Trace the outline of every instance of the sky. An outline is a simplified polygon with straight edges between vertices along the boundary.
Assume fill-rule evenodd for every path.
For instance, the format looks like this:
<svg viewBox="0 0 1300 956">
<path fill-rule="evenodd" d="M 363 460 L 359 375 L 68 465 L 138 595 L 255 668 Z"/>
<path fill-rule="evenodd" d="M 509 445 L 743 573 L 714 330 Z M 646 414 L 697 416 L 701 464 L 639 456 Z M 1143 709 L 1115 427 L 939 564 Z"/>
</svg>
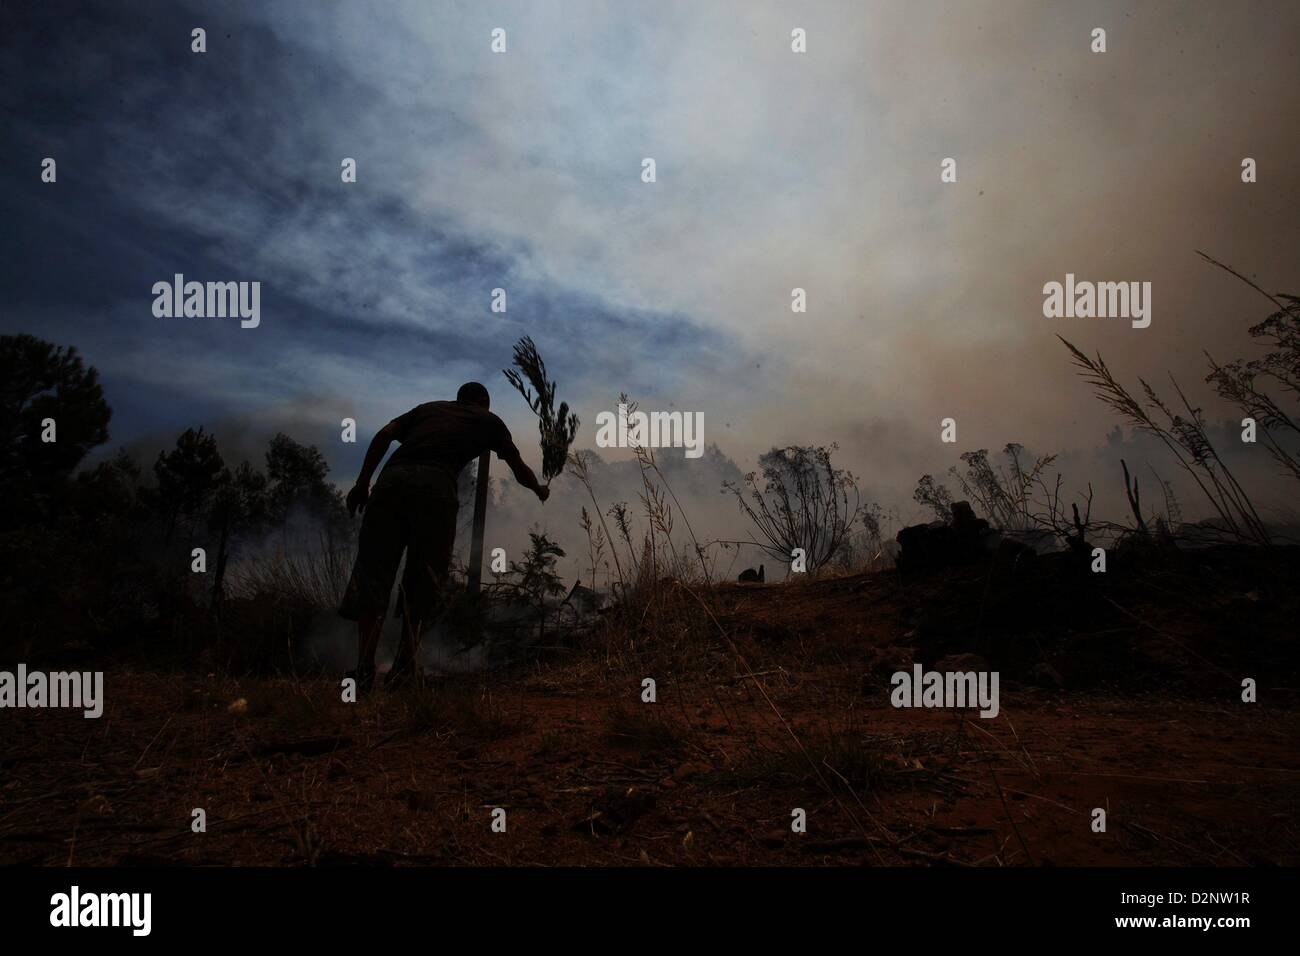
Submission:
<svg viewBox="0 0 1300 956">
<path fill-rule="evenodd" d="M 866 496 L 919 520 L 909 494 L 919 475 L 953 466 L 960 451 L 1019 442 L 1038 454 L 1056 453 L 1072 494 L 1092 482 L 1103 500 L 1122 502 L 1121 455 L 1177 480 L 1151 443 L 1125 432 L 1076 375 L 1058 335 L 1103 356 L 1123 380 L 1180 381 L 1215 420 L 1231 418 L 1204 383 L 1206 350 L 1220 360 L 1256 354 L 1245 330 L 1271 311 L 1260 295 L 1195 255 L 1202 249 L 1276 292 L 1297 292 L 1300 6 L 1292 2 L 662 2 L 188 2 L 50 3 L 0 9 L 0 333 L 27 332 L 77 348 L 100 372 L 113 413 L 111 444 L 159 449 L 192 424 L 214 428 L 233 459 L 279 429 L 320 446 L 346 488 L 374 431 L 400 412 L 481 379 L 530 460 L 538 461 L 531 415 L 500 374 L 518 337 L 531 334 L 583 425 L 577 444 L 591 446 L 596 416 L 626 391 L 645 408 L 702 412 L 705 440 L 723 452 L 698 461 L 701 508 L 719 511 L 711 479 L 747 469 L 771 446 L 838 443 L 836 461 L 859 476 Z M 1152 325 L 1140 330 L 1123 319 L 1043 317 L 1043 286 L 1070 273 L 1084 280 L 1152 282 Z M 155 317 L 152 285 L 178 274 L 201 281 L 261 281 L 261 325 L 250 330 L 229 319 Z M 1230 447 L 1260 498 L 1284 507 L 1291 494 L 1258 449 Z M 551 500 L 552 521 L 571 519 L 580 502 Z M 340 442 L 341 418 L 357 419 L 360 443 Z M 941 419 L 957 420 L 956 445 L 940 442 Z M 57 183 L 41 182 L 42 158 L 57 159 Z M 1241 182 L 1242 158 L 1257 160 L 1258 182 Z M 356 159 L 357 182 L 340 181 L 343 158 Z M 941 182 L 940 162 L 956 159 L 957 182 Z M 806 290 L 807 313 L 791 312 L 792 289 Z M 493 288 L 507 290 L 507 312 L 490 310 Z M 206 29 L 207 52 L 191 52 L 193 28 Z M 1091 52 L 1095 27 L 1106 29 L 1106 53 Z M 506 30 L 506 53 L 491 51 L 493 29 Z M 806 30 L 807 52 L 791 51 L 794 28 Z M 644 158 L 656 160 L 656 182 L 641 181 Z"/>
</svg>

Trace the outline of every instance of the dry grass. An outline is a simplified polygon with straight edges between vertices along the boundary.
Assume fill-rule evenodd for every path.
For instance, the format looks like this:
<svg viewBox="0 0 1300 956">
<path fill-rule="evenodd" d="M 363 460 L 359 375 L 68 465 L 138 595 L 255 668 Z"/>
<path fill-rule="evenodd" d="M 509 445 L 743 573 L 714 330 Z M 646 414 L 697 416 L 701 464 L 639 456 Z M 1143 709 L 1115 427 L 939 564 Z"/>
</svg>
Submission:
<svg viewBox="0 0 1300 956">
<path fill-rule="evenodd" d="M 499 693 L 487 685 L 457 680 L 419 686 L 410 685 L 396 694 L 402 715 L 401 720 L 405 728 L 413 732 L 434 732 L 477 742 L 496 741 L 520 733 L 531 724 L 522 709 L 510 709 Z"/>
<path fill-rule="evenodd" d="M 237 599 L 252 600 L 268 598 L 289 606 L 322 609 L 337 607 L 347 586 L 356 554 L 352 546 L 333 546 L 322 537 L 315 548 L 294 550 L 279 549 L 269 554 L 242 559 L 228 573 L 228 585 L 230 596 Z"/>
</svg>

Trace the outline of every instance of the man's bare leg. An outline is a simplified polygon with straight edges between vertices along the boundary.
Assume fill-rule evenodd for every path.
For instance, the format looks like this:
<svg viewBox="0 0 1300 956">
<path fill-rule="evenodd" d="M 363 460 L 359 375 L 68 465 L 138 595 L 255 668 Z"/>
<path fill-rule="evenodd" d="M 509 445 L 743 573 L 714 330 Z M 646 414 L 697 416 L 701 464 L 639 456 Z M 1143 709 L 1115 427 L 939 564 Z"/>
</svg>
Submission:
<svg viewBox="0 0 1300 956">
<path fill-rule="evenodd" d="M 404 678 L 411 676 L 416 672 L 419 643 L 414 622 L 408 617 L 404 617 L 402 630 L 397 651 L 390 673 Z"/>
<path fill-rule="evenodd" d="M 432 627 L 438 620 L 446 601 L 445 584 L 444 579 L 433 577 L 432 593 L 420 602 L 422 607 L 413 609 L 403 596 L 403 629 L 397 656 L 385 682 L 385 686 L 397 686 L 409 679 L 413 679 L 419 684 L 423 683 L 424 673 L 419 663 L 419 652 L 426 627 Z"/>
<path fill-rule="evenodd" d="M 399 599 L 402 603 L 402 628 L 394 661 L 385 681 L 386 688 L 399 686 L 418 673 L 418 652 L 421 629 L 420 622 L 412 612 L 413 608 L 407 598 L 405 588 L 399 591 Z"/>
<path fill-rule="evenodd" d="M 403 617 L 403 628 L 398 651 L 391 671 L 393 684 L 412 678 L 417 678 L 421 675 L 418 660 L 421 632 L 421 621 L 409 615 Z"/>
<path fill-rule="evenodd" d="M 367 691 L 373 686 L 377 648 L 382 631 L 384 620 L 383 615 L 365 615 L 358 619 L 358 663 L 356 673 L 359 690 Z"/>
</svg>

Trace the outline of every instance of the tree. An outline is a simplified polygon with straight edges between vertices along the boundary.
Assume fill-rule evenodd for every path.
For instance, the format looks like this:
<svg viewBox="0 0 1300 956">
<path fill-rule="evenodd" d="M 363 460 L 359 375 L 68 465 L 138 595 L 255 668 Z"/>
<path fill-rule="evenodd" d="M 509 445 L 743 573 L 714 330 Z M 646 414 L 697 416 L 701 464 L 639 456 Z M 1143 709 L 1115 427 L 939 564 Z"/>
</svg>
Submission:
<svg viewBox="0 0 1300 956">
<path fill-rule="evenodd" d="M 566 556 L 566 551 L 548 538 L 546 532 L 529 531 L 530 545 L 522 563 L 511 561 L 509 574 L 517 576 L 517 585 L 539 607 L 543 606 L 546 597 L 564 593 L 564 583 L 555 572 L 557 559 Z"/>
<path fill-rule="evenodd" d="M 222 470 L 209 517 L 209 528 L 220 532 L 210 608 L 215 611 L 221 602 L 224 580 L 229 554 L 229 542 L 234 533 L 255 533 L 266 525 L 268 514 L 267 477 L 244 460 L 232 474 L 228 469 Z"/>
<path fill-rule="evenodd" d="M 329 469 L 321 452 L 313 445 L 303 445 L 280 432 L 270 442 L 266 456 L 267 498 L 268 518 L 275 524 L 284 524 L 295 504 L 301 504 L 316 515 L 330 521 L 340 518 L 343 512 L 342 500 L 337 490 L 326 479 Z"/>
<path fill-rule="evenodd" d="M 759 459 L 760 471 L 746 473 L 742 483 L 723 481 L 723 491 L 735 495 L 741 509 L 755 525 L 760 537 L 752 539 L 763 551 L 775 559 L 788 563 L 795 548 L 804 550 L 809 573 L 818 570 L 834 558 L 845 545 L 860 510 L 860 497 L 856 479 L 847 470 L 834 468 L 830 456 L 839 446 L 824 446 L 793 446 L 770 450 Z M 760 490 L 758 479 L 760 472 L 765 483 Z"/>
<path fill-rule="evenodd" d="M 219 486 L 224 465 L 216 444 L 215 437 L 200 427 L 197 431 L 191 427 L 178 437 L 175 448 L 170 452 L 160 452 L 154 466 L 160 508 L 167 521 L 166 541 L 170 543 L 178 520 L 183 516 L 190 519 L 192 532 L 194 521 L 206 508 Z"/>
<path fill-rule="evenodd" d="M 83 527 L 97 527 L 117 521 L 136 523 L 140 516 L 140 467 L 125 449 L 119 449 L 113 457 L 99 462 L 94 468 L 80 471 L 72 485 L 72 510 Z"/>
<path fill-rule="evenodd" d="M 537 610 L 539 617 L 539 634 L 544 633 L 547 609 L 545 601 L 548 596 L 557 596 L 565 592 L 564 584 L 555 570 L 558 558 L 566 557 L 566 552 L 543 532 L 536 530 L 529 530 L 530 545 L 522 562 L 510 561 L 508 573 L 498 575 L 498 583 L 522 593 L 523 597 Z"/>
<path fill-rule="evenodd" d="M 0 491 L 6 503 L 0 522 L 5 527 L 46 520 L 74 470 L 90 450 L 107 440 L 111 410 L 104 398 L 95 367 L 86 367 L 75 348 L 58 346 L 27 334 L 0 337 Z M 46 419 L 54 420 L 54 442 L 42 440 Z"/>
</svg>

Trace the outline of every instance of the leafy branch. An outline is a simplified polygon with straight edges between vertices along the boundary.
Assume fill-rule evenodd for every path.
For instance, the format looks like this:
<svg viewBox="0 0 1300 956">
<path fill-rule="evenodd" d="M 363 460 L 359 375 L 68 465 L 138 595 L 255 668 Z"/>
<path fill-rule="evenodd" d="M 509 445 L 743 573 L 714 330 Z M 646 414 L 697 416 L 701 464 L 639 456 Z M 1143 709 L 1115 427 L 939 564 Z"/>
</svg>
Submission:
<svg viewBox="0 0 1300 956">
<path fill-rule="evenodd" d="M 513 363 L 516 368 L 502 370 L 507 379 L 520 393 L 538 418 L 544 477 L 548 483 L 563 471 L 570 447 L 575 439 L 579 421 L 576 415 L 571 413 L 566 402 L 556 403 L 556 383 L 548 379 L 545 364 L 531 338 L 525 336 L 514 346 Z"/>
</svg>

